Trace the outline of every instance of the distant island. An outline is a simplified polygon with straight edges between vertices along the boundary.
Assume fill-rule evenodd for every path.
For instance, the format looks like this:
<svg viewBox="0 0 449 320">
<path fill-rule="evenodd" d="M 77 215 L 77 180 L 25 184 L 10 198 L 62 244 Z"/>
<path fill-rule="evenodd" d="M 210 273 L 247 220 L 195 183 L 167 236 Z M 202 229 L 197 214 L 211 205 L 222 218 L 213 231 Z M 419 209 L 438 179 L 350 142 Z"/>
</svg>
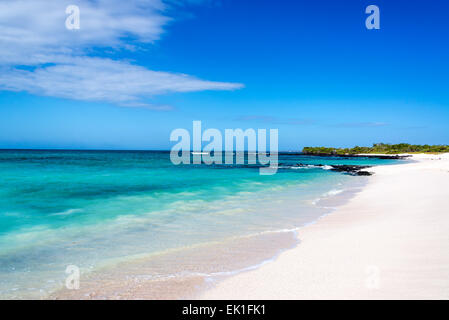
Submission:
<svg viewBox="0 0 449 320">
<path fill-rule="evenodd" d="M 341 148 L 319 147 L 304 147 L 302 151 L 304 154 L 313 155 L 346 155 L 369 154 L 391 154 L 414 153 L 444 153 L 449 152 L 449 145 L 414 145 L 405 143 L 395 144 L 376 143 L 371 147 L 364 147 L 356 146 L 352 148 Z"/>
</svg>

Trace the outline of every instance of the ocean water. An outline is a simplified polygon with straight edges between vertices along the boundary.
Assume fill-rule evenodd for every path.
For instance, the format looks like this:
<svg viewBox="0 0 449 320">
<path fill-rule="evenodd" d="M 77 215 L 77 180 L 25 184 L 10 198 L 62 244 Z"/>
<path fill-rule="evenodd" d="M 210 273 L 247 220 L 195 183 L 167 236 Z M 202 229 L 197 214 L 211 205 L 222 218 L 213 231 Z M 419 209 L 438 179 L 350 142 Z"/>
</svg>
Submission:
<svg viewBox="0 0 449 320">
<path fill-rule="evenodd" d="M 78 266 L 89 285 L 82 285 L 84 295 L 90 294 L 97 278 L 120 265 L 120 273 L 111 273 L 115 279 L 138 277 L 149 279 L 172 278 L 192 272 L 199 274 L 226 272 L 246 268 L 272 256 L 282 247 L 291 243 L 291 238 L 269 238 L 276 234 L 281 234 L 312 222 L 333 208 L 319 204 L 319 200 L 335 196 L 362 183 L 368 178 L 349 176 L 312 165 L 355 164 L 364 165 L 395 164 L 396 160 L 383 160 L 363 158 L 323 158 L 293 154 L 280 154 L 278 174 L 270 176 L 260 176 L 258 166 L 238 165 L 172 165 L 168 152 L 142 151 L 40 151 L 2 150 L 0 156 L 0 298 L 45 298 L 64 287 L 67 265 Z M 308 167 L 294 167 L 296 163 L 310 164 Z M 113 288 L 115 294 L 120 295 L 119 289 L 116 284 Z M 203 265 L 206 255 L 213 258 Z"/>
</svg>

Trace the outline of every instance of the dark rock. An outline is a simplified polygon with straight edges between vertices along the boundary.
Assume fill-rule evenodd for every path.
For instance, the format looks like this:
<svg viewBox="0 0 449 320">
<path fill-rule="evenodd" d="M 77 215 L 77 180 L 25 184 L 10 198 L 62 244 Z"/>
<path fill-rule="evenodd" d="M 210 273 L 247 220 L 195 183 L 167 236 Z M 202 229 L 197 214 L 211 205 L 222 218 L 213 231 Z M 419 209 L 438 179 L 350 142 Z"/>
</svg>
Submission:
<svg viewBox="0 0 449 320">
<path fill-rule="evenodd" d="M 335 171 L 351 172 L 360 171 L 358 170 L 369 168 L 370 166 L 351 165 L 332 165 L 331 164 L 332 168 L 331 170 Z"/>
<path fill-rule="evenodd" d="M 350 165 L 332 165 L 332 169 L 329 170 L 333 171 L 342 172 L 353 175 L 365 176 L 369 176 L 373 174 L 372 173 L 367 171 L 361 170 L 364 169 L 371 167 L 370 166 Z"/>
<path fill-rule="evenodd" d="M 332 168 L 329 170 L 337 172 L 341 172 L 352 175 L 365 176 L 371 176 L 373 173 L 363 170 L 364 169 L 370 168 L 372 166 L 351 165 L 328 165 Z M 314 165 L 308 164 L 299 163 L 294 165 L 294 166 L 299 167 L 323 167 L 326 165 L 322 164 L 312 164 Z"/>
<path fill-rule="evenodd" d="M 357 171 L 355 174 L 359 176 L 370 176 L 374 174 L 372 172 L 364 171 Z"/>
</svg>

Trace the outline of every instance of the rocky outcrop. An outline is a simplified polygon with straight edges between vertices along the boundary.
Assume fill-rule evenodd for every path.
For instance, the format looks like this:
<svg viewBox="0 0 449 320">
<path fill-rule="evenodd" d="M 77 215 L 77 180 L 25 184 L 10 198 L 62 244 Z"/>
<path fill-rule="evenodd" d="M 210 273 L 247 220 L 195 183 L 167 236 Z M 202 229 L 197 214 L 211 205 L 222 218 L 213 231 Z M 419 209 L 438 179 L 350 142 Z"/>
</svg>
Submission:
<svg viewBox="0 0 449 320">
<path fill-rule="evenodd" d="M 363 176 L 369 176 L 373 174 L 374 173 L 364 170 L 365 169 L 369 168 L 372 166 L 351 165 L 335 165 L 313 164 L 313 165 L 300 163 L 295 166 L 302 167 L 317 167 L 328 168 L 328 170 L 332 171 L 341 172 L 352 175 Z"/>
<path fill-rule="evenodd" d="M 365 176 L 369 176 L 373 173 L 363 170 L 364 169 L 370 168 L 370 166 L 349 165 L 348 165 L 331 165 L 332 169 L 329 170 L 334 171 L 347 173 L 353 175 Z"/>
</svg>

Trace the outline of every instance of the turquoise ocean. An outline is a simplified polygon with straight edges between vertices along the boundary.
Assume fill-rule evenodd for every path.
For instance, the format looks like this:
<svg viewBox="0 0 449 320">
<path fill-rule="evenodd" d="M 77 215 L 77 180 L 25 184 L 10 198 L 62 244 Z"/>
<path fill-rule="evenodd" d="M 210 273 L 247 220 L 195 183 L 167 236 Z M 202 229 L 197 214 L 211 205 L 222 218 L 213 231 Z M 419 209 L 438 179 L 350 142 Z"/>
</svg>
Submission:
<svg viewBox="0 0 449 320">
<path fill-rule="evenodd" d="M 395 164 L 397 160 L 333 157 L 326 158 L 284 153 L 279 155 L 279 169 L 276 175 L 259 175 L 259 166 L 243 165 L 172 165 L 169 152 L 145 151 L 87 151 L 1 150 L 0 156 L 0 298 L 47 298 L 64 287 L 67 266 L 74 265 L 81 269 L 81 293 L 87 297 L 95 290 L 96 297 L 110 298 L 111 293 L 100 295 L 97 284 L 106 279 L 101 276 L 109 273 L 118 283 L 131 282 L 184 278 L 194 275 L 207 275 L 231 273 L 262 263 L 295 242 L 289 232 L 314 221 L 331 211 L 342 195 L 357 191 L 370 178 L 348 175 L 329 170 L 328 166 L 337 164 L 376 165 Z M 122 293 L 113 282 L 108 282 L 114 295 L 119 297 Z M 288 234 L 288 239 L 272 238 Z M 164 290 L 160 283 L 154 290 Z M 159 297 L 157 292 L 146 297 Z M 297 168 L 297 163 L 308 164 Z"/>
</svg>

